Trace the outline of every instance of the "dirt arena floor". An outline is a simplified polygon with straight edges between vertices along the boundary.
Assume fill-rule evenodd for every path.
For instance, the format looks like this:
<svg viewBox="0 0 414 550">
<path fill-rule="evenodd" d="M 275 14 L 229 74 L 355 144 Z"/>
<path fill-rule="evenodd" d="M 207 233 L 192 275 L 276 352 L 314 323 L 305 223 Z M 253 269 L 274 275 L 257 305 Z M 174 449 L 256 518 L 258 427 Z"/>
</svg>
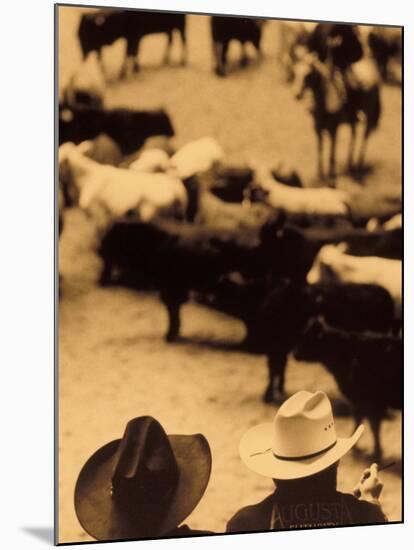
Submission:
<svg viewBox="0 0 414 550">
<path fill-rule="evenodd" d="M 63 293 L 59 307 L 59 542 L 78 542 L 92 540 L 78 524 L 73 505 L 73 494 L 77 476 L 86 459 L 101 445 L 122 435 L 126 422 L 136 416 L 149 414 L 157 418 L 169 433 L 202 433 L 208 438 L 213 454 L 212 476 L 204 498 L 188 520 L 191 527 L 222 532 L 228 519 L 241 506 L 259 501 L 272 490 L 272 481 L 246 470 L 238 455 L 238 442 L 245 430 L 258 423 L 271 420 L 277 408 L 261 403 L 267 375 L 265 357 L 242 353 L 236 349 L 245 334 L 240 322 L 194 303 L 184 305 L 182 337 L 177 344 L 165 344 L 166 312 L 155 294 L 135 292 L 120 288 L 99 288 L 96 283 L 101 263 L 94 251 L 95 237 L 94 228 L 79 209 L 66 212 L 64 229 L 59 246 L 59 265 L 63 280 Z M 129 82 L 112 82 L 107 91 L 107 105 L 142 108 L 165 107 L 171 115 L 178 145 L 206 135 L 215 136 L 223 146 L 229 159 L 234 161 L 254 159 L 269 163 L 281 160 L 297 168 L 307 184 L 312 184 L 316 170 L 316 146 L 310 118 L 303 105 L 294 100 L 291 89 L 282 79 L 277 66 L 278 22 L 269 22 L 264 31 L 264 59 L 242 71 L 235 69 L 225 80 L 213 75 L 208 18 L 190 16 L 188 24 L 189 66 L 160 66 L 165 39 L 159 36 L 149 37 L 142 42 L 141 72 Z M 337 184 L 354 192 L 355 203 L 362 211 L 374 214 L 399 204 L 401 193 L 401 89 L 387 86 L 382 89 L 383 113 L 379 128 L 369 143 L 368 157 L 374 169 L 361 186 L 342 175 Z M 381 474 L 385 485 L 382 498 L 384 511 L 393 522 L 401 519 L 401 413 L 392 412 L 381 428 L 385 464 L 395 459 L 396 465 Z M 288 394 L 302 389 L 327 391 L 339 412 L 347 409 L 334 381 L 321 365 L 295 362 L 293 358 L 289 361 L 286 386 Z M 64 83 L 81 58 L 75 34 L 79 18 L 79 10 L 61 7 L 59 67 L 60 85 Z M 359 444 L 359 452 L 347 455 L 341 462 L 339 473 L 339 489 L 349 492 L 371 460 L 372 438 L 368 428 Z M 124 43 L 120 42 L 105 51 L 107 71 L 115 80 Z M 337 431 L 340 436 L 350 435 L 354 421 L 348 414 L 337 419 Z M 343 162 L 347 135 L 345 129 L 340 135 L 339 162 Z M 179 46 L 175 43 L 173 60 L 179 60 Z M 230 50 L 231 58 L 236 60 L 238 52 L 236 46 Z M 374 364 L 372 383 L 376 384 Z"/>
</svg>

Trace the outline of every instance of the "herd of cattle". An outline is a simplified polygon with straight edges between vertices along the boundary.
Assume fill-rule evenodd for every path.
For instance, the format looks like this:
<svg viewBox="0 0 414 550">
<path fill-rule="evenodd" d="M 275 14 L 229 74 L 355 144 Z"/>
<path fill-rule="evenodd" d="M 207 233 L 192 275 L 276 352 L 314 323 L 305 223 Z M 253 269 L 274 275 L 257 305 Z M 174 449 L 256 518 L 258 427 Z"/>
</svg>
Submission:
<svg viewBox="0 0 414 550">
<path fill-rule="evenodd" d="M 90 58 L 98 62 L 103 77 L 105 71 L 102 56 L 103 48 L 122 38 L 126 41 L 125 55 L 120 72 L 120 77 L 124 78 L 139 70 L 139 48 L 141 40 L 148 35 L 161 33 L 167 35 L 167 45 L 163 58 L 164 63 L 169 63 L 174 32 L 178 33 L 181 39 L 182 49 L 181 64 L 187 64 L 187 46 L 186 32 L 187 18 L 186 14 L 151 11 L 104 9 L 82 15 L 78 31 L 78 36 L 84 63 Z M 219 76 L 226 76 L 228 69 L 228 54 L 230 43 L 236 40 L 241 46 L 240 67 L 249 64 L 248 43 L 253 46 L 259 59 L 262 55 L 262 33 L 267 21 L 262 19 L 222 16 L 210 16 L 211 38 L 215 73 Z M 358 33 L 362 42 L 374 60 L 384 80 L 401 80 L 402 39 L 400 29 L 388 27 L 374 27 L 366 26 L 358 26 Z M 281 21 L 279 30 L 280 42 L 277 54 L 278 60 L 285 73 L 288 80 L 293 79 L 295 65 L 302 57 L 303 52 L 317 24 L 312 22 L 290 21 Z"/>
<path fill-rule="evenodd" d="M 267 355 L 269 382 L 263 397 L 266 402 L 277 400 L 284 391 L 285 368 L 290 353 L 300 360 L 322 363 L 336 379 L 338 386 L 353 406 L 356 422 L 367 417 L 373 430 L 376 457 L 381 456 L 380 425 L 389 408 L 402 408 L 402 221 L 400 211 L 385 218 L 364 219 L 357 215 L 347 192 L 333 188 L 305 188 L 297 172 L 269 166 L 228 164 L 222 146 L 212 137 L 203 137 L 174 150 L 171 142 L 175 127 L 165 111 L 136 111 L 128 109 L 106 109 L 100 102 L 80 105 L 67 100 L 59 106 L 59 235 L 64 228 L 65 209 L 74 206 L 81 208 L 95 225 L 98 238 L 97 250 L 103 264 L 99 283 L 157 290 L 168 312 L 167 341 L 172 342 L 180 336 L 180 308 L 190 297 L 244 321 L 247 335 L 242 345 L 247 352 Z M 84 56 L 121 36 L 127 37 L 126 73 L 132 56 L 135 70 L 139 40 L 147 32 L 166 32 L 171 39 L 174 28 L 180 31 L 185 46 L 185 15 L 129 11 L 127 27 L 124 12 L 115 11 L 82 15 L 79 36 Z M 212 17 L 212 31 L 217 53 L 217 73 L 224 74 L 230 28 L 242 43 L 250 39 L 260 50 L 260 24 L 252 20 Z M 253 25 L 256 33 L 253 38 L 246 30 Z"/>
</svg>

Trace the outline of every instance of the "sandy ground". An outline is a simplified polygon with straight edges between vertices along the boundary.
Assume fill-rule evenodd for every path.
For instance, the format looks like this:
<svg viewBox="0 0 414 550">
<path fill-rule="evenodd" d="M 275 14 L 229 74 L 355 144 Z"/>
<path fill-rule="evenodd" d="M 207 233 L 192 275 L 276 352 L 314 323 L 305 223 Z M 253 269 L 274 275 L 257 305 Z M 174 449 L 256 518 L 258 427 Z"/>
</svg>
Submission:
<svg viewBox="0 0 414 550">
<path fill-rule="evenodd" d="M 213 468 L 209 486 L 203 499 L 187 522 L 193 527 L 222 532 L 230 516 L 241 506 L 258 501 L 272 489 L 271 481 L 249 472 L 238 458 L 238 441 L 246 429 L 257 423 L 270 420 L 277 409 L 260 402 L 267 375 L 264 357 L 241 353 L 235 348 L 244 335 L 243 325 L 235 320 L 191 302 L 183 308 L 182 339 L 175 345 L 165 344 L 166 314 L 156 295 L 117 288 L 100 288 L 95 285 L 101 263 L 93 251 L 94 231 L 83 213 L 76 209 L 67 212 L 59 252 L 60 271 L 65 280 L 59 312 L 59 542 L 92 541 L 78 523 L 73 506 L 73 492 L 77 476 L 84 462 L 99 446 L 122 435 L 125 424 L 132 417 L 149 414 L 159 419 L 169 433 L 203 433 L 209 440 L 213 456 Z M 312 182 L 316 167 L 315 140 L 309 115 L 292 97 L 291 90 L 280 77 L 275 59 L 279 24 L 271 21 L 265 28 L 264 45 L 265 58 L 260 64 L 254 63 L 244 71 L 235 71 L 226 79 L 218 79 L 211 72 L 211 50 L 207 18 L 189 17 L 189 67 L 159 67 L 165 39 L 158 36 L 144 39 L 141 58 L 142 72 L 126 84 L 114 82 L 108 88 L 108 105 L 147 108 L 163 106 L 170 112 L 176 131 L 178 145 L 205 135 L 213 135 L 219 140 L 231 160 L 259 159 L 268 162 L 283 161 L 297 167 L 307 183 Z M 401 196 L 401 93 L 399 88 L 385 87 L 382 92 L 383 112 L 380 127 L 370 142 L 368 156 L 374 170 L 361 187 L 344 176 L 339 178 L 339 185 L 354 191 L 357 203 L 362 210 L 374 213 Z M 396 459 L 396 465 L 382 474 L 385 485 L 382 499 L 384 510 L 391 521 L 401 520 L 401 413 L 394 413 L 383 425 L 384 463 Z M 289 393 L 302 389 L 324 389 L 340 405 L 343 400 L 332 378 L 321 365 L 298 363 L 291 359 L 288 366 L 287 389 Z M 61 7 L 60 36 L 60 76 L 62 84 L 81 58 L 75 35 L 80 12 Z M 350 490 L 370 460 L 368 454 L 372 447 L 371 433 L 367 429 L 360 443 L 361 452 L 344 457 L 339 472 L 339 489 Z M 116 75 L 123 46 L 121 41 L 105 51 L 105 61 L 109 74 Z M 354 428 L 350 416 L 340 416 L 337 422 L 338 435 L 349 435 Z M 340 136 L 340 164 L 345 157 L 344 144 L 348 136 L 345 129 Z M 179 46 L 175 43 L 174 59 L 179 60 Z M 234 60 L 238 53 L 236 45 L 230 52 Z"/>
</svg>

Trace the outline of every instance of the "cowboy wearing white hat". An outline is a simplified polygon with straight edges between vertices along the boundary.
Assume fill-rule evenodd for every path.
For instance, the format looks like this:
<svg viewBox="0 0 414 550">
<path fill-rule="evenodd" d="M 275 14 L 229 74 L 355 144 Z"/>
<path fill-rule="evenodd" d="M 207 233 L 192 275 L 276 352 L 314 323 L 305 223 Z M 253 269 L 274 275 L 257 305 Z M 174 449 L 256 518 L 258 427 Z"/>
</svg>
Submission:
<svg viewBox="0 0 414 550">
<path fill-rule="evenodd" d="M 377 501 L 383 486 L 377 477 L 377 465 L 372 465 L 369 471 L 365 471 L 354 493 L 360 495 L 359 499 L 352 495 L 336 491 L 337 467 L 340 459 L 355 445 L 365 429 L 361 424 L 350 438 L 337 438 L 331 405 L 327 395 L 321 391 L 314 393 L 301 390 L 284 402 L 277 412 L 273 423 L 266 423 L 253 427 L 242 437 L 239 448 L 240 456 L 248 468 L 261 475 L 272 478 L 276 486 L 275 492 L 260 503 L 240 509 L 227 524 L 227 532 L 241 532 L 344 525 L 383 523 L 387 521 Z"/>
</svg>

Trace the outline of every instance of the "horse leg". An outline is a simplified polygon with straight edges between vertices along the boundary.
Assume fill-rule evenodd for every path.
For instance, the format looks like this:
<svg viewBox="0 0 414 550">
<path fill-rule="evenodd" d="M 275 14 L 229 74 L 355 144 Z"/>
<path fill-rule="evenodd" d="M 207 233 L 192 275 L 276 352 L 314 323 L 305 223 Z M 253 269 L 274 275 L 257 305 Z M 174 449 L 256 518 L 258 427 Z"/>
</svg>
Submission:
<svg viewBox="0 0 414 550">
<path fill-rule="evenodd" d="M 324 177 L 323 164 L 323 138 L 322 131 L 317 129 L 316 131 L 317 137 L 317 172 L 319 179 L 323 179 Z"/>
<path fill-rule="evenodd" d="M 336 177 L 336 147 L 337 129 L 335 128 L 329 132 L 330 138 L 330 145 L 331 145 L 330 149 L 329 172 L 329 177 L 334 178 Z"/>
<path fill-rule="evenodd" d="M 366 127 L 363 134 L 362 141 L 359 153 L 357 168 L 358 168 L 358 171 L 362 173 L 365 163 L 365 158 L 368 138 L 370 134 L 370 128 Z"/>
<path fill-rule="evenodd" d="M 140 42 L 140 36 L 136 41 L 136 43 L 133 51 L 131 55 L 132 55 L 133 59 L 133 72 L 135 73 L 139 72 L 139 61 L 138 61 Z"/>
<path fill-rule="evenodd" d="M 353 163 L 355 147 L 356 135 L 356 129 L 355 124 L 351 124 L 350 126 L 351 130 L 351 137 L 350 141 L 348 157 L 347 166 L 348 172 L 351 173 L 353 169 Z"/>
</svg>

